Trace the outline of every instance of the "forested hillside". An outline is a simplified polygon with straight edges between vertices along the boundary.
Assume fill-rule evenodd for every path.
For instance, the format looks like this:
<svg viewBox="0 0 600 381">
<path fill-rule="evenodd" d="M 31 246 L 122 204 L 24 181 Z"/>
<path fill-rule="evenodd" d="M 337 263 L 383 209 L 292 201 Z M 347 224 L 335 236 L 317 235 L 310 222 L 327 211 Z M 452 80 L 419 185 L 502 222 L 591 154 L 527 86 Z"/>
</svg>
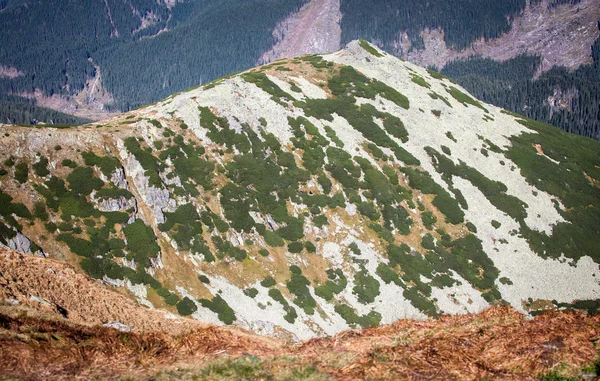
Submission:
<svg viewBox="0 0 600 381">
<path fill-rule="evenodd" d="M 13 78 L 0 76 L 0 94 L 31 92 L 38 88 L 48 95 L 57 93 L 67 96 L 82 90 L 87 79 L 95 75 L 94 63 L 101 67 L 106 89 L 116 98 L 112 108 L 123 110 L 153 102 L 174 92 L 206 82 L 217 77 L 253 66 L 261 54 L 272 45 L 272 31 L 279 20 L 302 4 L 303 0 L 282 1 L 270 0 L 257 0 L 241 2 L 234 0 L 185 1 L 170 8 L 161 2 L 146 0 L 76 2 L 64 0 L 35 0 L 26 2 L 19 0 L 4 0 L 0 5 L 0 65 L 16 68 L 24 74 Z"/>
<path fill-rule="evenodd" d="M 412 43 L 412 48 L 421 48 L 423 43 L 420 33 L 425 28 L 442 28 L 445 32 L 445 40 L 447 45 L 458 49 L 463 49 L 467 47 L 474 41 L 482 37 L 488 39 L 497 37 L 510 29 L 512 18 L 526 7 L 526 0 L 506 0 L 502 1 L 486 0 L 477 1 L 467 0 L 434 0 L 423 2 L 408 0 L 346 0 L 341 2 L 341 9 L 344 16 L 342 23 L 342 44 L 360 38 L 376 41 L 386 50 L 393 50 L 401 32 L 406 31 Z M 580 0 L 551 0 L 551 6 L 567 3 L 577 4 Z M 541 2 L 541 0 L 531 0 L 532 5 Z"/>
<path fill-rule="evenodd" d="M 571 73 L 562 67 L 555 68 L 541 75 L 537 80 L 532 79 L 540 63 L 539 57 L 523 56 L 501 63 L 492 60 L 475 57 L 465 61 L 457 61 L 449 64 L 443 69 L 442 73 L 454 79 L 479 98 L 485 101 L 538 120 L 553 124 L 566 131 L 600 140 L 600 38 L 592 47 L 593 64 L 583 66 Z"/>
<path fill-rule="evenodd" d="M 100 68 L 102 89 L 112 96 L 97 103 L 103 110 L 126 111 L 223 76 L 252 67 L 276 42 L 272 32 L 280 22 L 310 0 L 223 0 L 182 0 L 177 2 L 148 0 L 110 0 L 85 3 L 66 0 L 0 0 L 0 122 L 31 123 L 41 120 L 56 123 L 76 123 L 82 121 L 41 108 L 24 98 L 37 90 L 46 96 L 60 95 L 67 100 L 85 90 Z M 539 70 L 540 58 L 532 56 L 520 56 L 502 63 L 488 59 L 476 58 L 450 63 L 443 72 L 484 100 L 584 136 L 599 138 L 599 102 L 598 47 L 596 43 L 595 63 L 571 72 L 557 66 L 534 81 L 534 75 Z M 343 16 L 341 23 L 342 44 L 360 38 L 372 41 L 386 50 L 406 58 L 406 50 L 420 50 L 424 43 L 421 33 L 424 29 L 441 29 L 446 46 L 457 51 L 468 49 L 474 41 L 494 39 L 509 31 L 514 19 L 521 16 L 528 5 L 526 0 L 491 1 L 439 0 L 420 2 L 405 0 L 342 0 L 339 5 Z M 548 6 L 554 8 L 563 4 L 579 4 L 582 0 L 550 0 Z M 542 0 L 531 0 L 529 4 L 539 4 Z"/>
<path fill-rule="evenodd" d="M 89 120 L 60 112 L 47 108 L 38 106 L 35 100 L 16 96 L 0 94 L 0 124 L 24 123 L 33 124 L 39 122 L 43 122 L 53 124 L 81 124 L 89 122 Z"/>
</svg>

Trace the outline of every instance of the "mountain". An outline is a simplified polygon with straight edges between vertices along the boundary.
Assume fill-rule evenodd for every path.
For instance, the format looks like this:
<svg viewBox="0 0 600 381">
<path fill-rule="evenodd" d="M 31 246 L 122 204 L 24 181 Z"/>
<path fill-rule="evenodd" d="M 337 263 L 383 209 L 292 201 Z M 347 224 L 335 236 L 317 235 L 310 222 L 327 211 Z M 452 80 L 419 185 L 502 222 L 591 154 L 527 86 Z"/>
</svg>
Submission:
<svg viewBox="0 0 600 381">
<path fill-rule="evenodd" d="M 411 62 L 441 70 L 449 63 L 450 68 L 444 73 L 487 102 L 557 126 L 569 132 L 600 139 L 598 122 L 599 76 L 590 48 L 599 35 L 600 6 L 595 0 L 509 1 L 459 1 L 437 0 L 426 2 L 399 0 L 372 1 L 338 0 L 302 0 L 286 1 L 266 0 L 240 1 L 153 0 L 99 1 L 86 5 L 74 5 L 64 0 L 1 0 L 0 9 L 0 123 L 34 123 L 38 121 L 57 123 L 86 122 L 50 113 L 48 108 L 92 120 L 109 119 L 118 111 L 126 111 L 158 100 L 178 91 L 279 58 L 315 53 L 333 52 L 353 39 L 366 39 Z"/>
<path fill-rule="evenodd" d="M 209 83 L 107 121 L 69 128 L 4 126 L 1 141 L 1 242 L 9 248 L 68 261 L 99 281 L 126 290 L 142 304 L 216 324 L 232 324 L 266 335 L 303 339 L 331 335 L 353 327 L 366 327 L 403 319 L 475 312 L 506 302 L 522 313 L 536 314 L 546 309 L 583 308 L 594 310 L 598 306 L 600 249 L 600 142 L 567 133 L 479 101 L 444 76 L 396 58 L 363 41 L 353 41 L 343 51 L 323 56 L 314 55 L 282 60 Z"/>
</svg>

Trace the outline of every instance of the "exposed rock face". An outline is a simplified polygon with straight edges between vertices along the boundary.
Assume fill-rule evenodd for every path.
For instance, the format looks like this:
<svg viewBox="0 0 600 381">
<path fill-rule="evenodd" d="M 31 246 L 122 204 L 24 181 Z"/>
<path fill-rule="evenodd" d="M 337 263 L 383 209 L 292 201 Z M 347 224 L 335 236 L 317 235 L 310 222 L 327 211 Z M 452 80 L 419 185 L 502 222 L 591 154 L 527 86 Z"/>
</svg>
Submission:
<svg viewBox="0 0 600 381">
<path fill-rule="evenodd" d="M 123 211 L 131 209 L 135 210 L 137 205 L 135 199 L 136 198 L 132 198 L 120 197 L 116 199 L 101 199 L 96 201 L 100 211 L 110 212 L 119 211 Z"/>
<path fill-rule="evenodd" d="M 113 174 L 111 175 L 111 179 L 110 179 L 113 184 L 119 188 L 128 190 L 129 186 L 126 180 L 125 173 L 123 168 L 117 168 Z"/>
<path fill-rule="evenodd" d="M 165 221 L 163 211 L 173 211 L 176 206 L 175 200 L 171 199 L 168 191 L 164 188 L 158 188 L 152 185 L 149 185 L 149 180 L 144 174 L 144 170 L 140 164 L 133 155 L 126 153 L 125 152 L 126 162 L 125 170 L 132 179 L 145 204 L 152 210 L 156 223 L 164 223 Z"/>
<path fill-rule="evenodd" d="M 23 253 L 27 253 L 30 254 L 31 252 L 31 241 L 25 236 L 19 232 L 16 236 L 11 239 L 7 242 L 8 247 L 12 249 Z"/>
<path fill-rule="evenodd" d="M 262 56 L 258 63 L 267 63 L 282 58 L 288 58 L 305 54 L 322 53 L 328 53 L 336 51 L 340 48 L 341 34 L 340 22 L 342 16 L 340 10 L 340 0 L 311 0 L 296 13 L 291 15 L 280 23 L 272 34 L 278 41 L 273 48 Z"/>
<path fill-rule="evenodd" d="M 122 332 L 130 332 L 134 329 L 130 326 L 129 326 L 117 321 L 113 321 L 115 322 L 107 323 L 103 324 L 104 327 L 107 327 L 115 329 Z"/>
</svg>

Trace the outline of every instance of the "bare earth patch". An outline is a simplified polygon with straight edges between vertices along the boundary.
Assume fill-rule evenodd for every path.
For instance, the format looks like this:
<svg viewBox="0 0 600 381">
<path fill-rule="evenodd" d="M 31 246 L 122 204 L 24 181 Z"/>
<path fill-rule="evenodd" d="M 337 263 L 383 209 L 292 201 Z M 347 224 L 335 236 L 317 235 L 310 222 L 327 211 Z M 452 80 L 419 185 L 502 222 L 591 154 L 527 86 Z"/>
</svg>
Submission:
<svg viewBox="0 0 600 381">
<path fill-rule="evenodd" d="M 0 79 L 3 78 L 13 79 L 23 75 L 25 74 L 17 69 L 17 68 L 0 65 Z"/>
</svg>

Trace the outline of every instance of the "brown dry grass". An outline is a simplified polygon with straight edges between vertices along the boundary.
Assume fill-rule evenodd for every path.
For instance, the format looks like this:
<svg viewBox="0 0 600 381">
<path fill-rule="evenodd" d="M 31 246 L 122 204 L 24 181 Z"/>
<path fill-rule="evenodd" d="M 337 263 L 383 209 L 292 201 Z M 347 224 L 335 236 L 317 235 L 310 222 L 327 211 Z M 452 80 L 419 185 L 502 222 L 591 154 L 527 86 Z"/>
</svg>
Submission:
<svg viewBox="0 0 600 381">
<path fill-rule="evenodd" d="M 210 326 L 195 329 L 185 335 L 171 336 L 165 333 L 155 332 L 142 334 L 124 333 L 108 328 L 77 325 L 62 321 L 9 313 L 3 310 L 0 314 L 0 379 L 9 378 L 36 380 L 88 379 L 93 378 L 101 379 L 142 376 L 154 371 L 168 368 L 183 358 L 189 363 L 203 363 L 208 358 L 213 359 L 221 355 L 236 356 L 251 354 L 262 354 L 273 355 L 278 347 L 274 342 L 261 338 L 239 333 L 233 330 Z"/>
<path fill-rule="evenodd" d="M 332 339 L 310 341 L 299 348 L 299 353 L 337 353 L 354 355 L 352 362 L 341 368 L 330 368 L 327 363 L 318 365 L 338 379 L 448 379 L 475 380 L 486 378 L 528 380 L 550 371 L 562 371 L 569 375 L 597 359 L 598 351 L 594 344 L 600 337 L 600 317 L 566 312 L 552 312 L 528 321 L 524 316 L 508 307 L 496 307 L 475 315 L 445 316 L 438 320 L 421 321 L 403 320 L 390 326 L 370 329 L 360 332 L 346 332 Z"/>
<path fill-rule="evenodd" d="M 600 316 L 587 316 L 581 313 L 553 312 L 528 320 L 509 307 L 496 307 L 475 315 L 448 316 L 428 321 L 403 320 L 391 325 L 359 331 L 348 331 L 331 338 L 312 340 L 295 346 L 220 327 L 205 326 L 187 333 L 173 336 L 156 332 L 140 334 L 124 333 L 101 327 L 88 327 L 55 320 L 16 314 L 0 309 L 0 376 L 25 379 L 112 379 L 126 377 L 141 379 L 319 379 L 357 380 L 361 379 L 402 380 L 469 380 L 492 379 L 533 380 L 550 371 L 557 371 L 567 376 L 578 376 L 582 367 L 597 359 L 598 353 L 595 343 L 600 337 Z"/>
<path fill-rule="evenodd" d="M 116 379 L 126 377 L 145 379 L 308 379 L 459 380 L 498 379 L 531 380 L 552 370 L 568 376 L 577 376 L 583 366 L 594 362 L 599 354 L 595 344 L 600 338 L 600 317 L 571 312 L 550 312 L 529 320 L 509 307 L 495 307 L 479 314 L 442 317 L 437 320 L 403 320 L 391 325 L 359 331 L 348 331 L 331 338 L 317 339 L 298 344 L 291 344 L 279 339 L 266 338 L 236 328 L 212 326 L 186 318 L 171 318 L 160 312 L 140 306 L 62 262 L 4 250 L 0 252 L 0 379 Z M 134 333 L 124 333 L 99 325 L 117 320 L 133 327 Z M 32 301 L 31 296 L 43 297 L 48 304 Z M 59 306 L 69 313 L 66 319 L 58 312 Z M 10 299 L 18 299 L 19 306 L 10 305 Z"/>
</svg>

